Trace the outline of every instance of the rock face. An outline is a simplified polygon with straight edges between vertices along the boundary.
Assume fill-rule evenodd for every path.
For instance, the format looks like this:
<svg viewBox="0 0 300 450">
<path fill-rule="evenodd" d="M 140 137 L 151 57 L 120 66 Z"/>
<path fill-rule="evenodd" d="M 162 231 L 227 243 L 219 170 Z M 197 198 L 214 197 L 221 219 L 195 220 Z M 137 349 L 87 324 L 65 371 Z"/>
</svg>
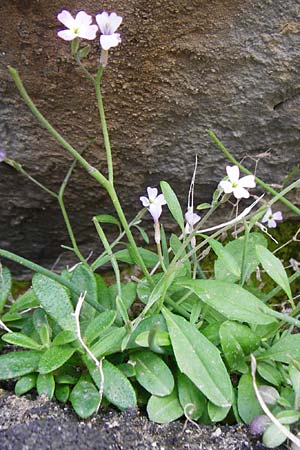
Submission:
<svg viewBox="0 0 300 450">
<path fill-rule="evenodd" d="M 31 97 L 46 117 L 70 143 L 80 150 L 91 137 L 98 136 L 86 153 L 87 159 L 105 173 L 105 156 L 92 87 L 70 57 L 69 44 L 56 37 L 56 31 L 61 28 L 55 16 L 63 7 L 74 13 L 81 9 L 93 14 L 100 12 L 99 7 L 124 16 L 121 28 L 122 44 L 110 52 L 109 63 L 103 79 L 103 93 L 114 158 L 116 185 L 127 216 L 132 217 L 139 208 L 139 197 L 148 185 L 156 186 L 162 178 L 173 186 L 184 206 L 196 152 L 199 158 L 197 201 L 207 201 L 225 171 L 226 161 L 207 136 L 207 129 L 213 129 L 229 149 L 251 169 L 258 162 L 257 173 L 267 182 L 279 184 L 300 160 L 299 142 L 300 136 L 299 114 L 300 110 L 300 6 L 296 0 L 163 0 L 115 0 L 99 2 L 95 0 L 77 0 L 75 9 L 72 0 L 0 0 L 0 143 L 6 150 L 9 157 L 19 161 L 27 171 L 53 190 L 57 190 L 72 159 L 37 122 L 22 101 L 7 71 L 7 64 L 17 68 Z M 60 245 L 69 243 L 56 201 L 4 163 L 0 165 L 0 247 L 8 249 L 50 267 L 62 251 Z M 85 254 L 98 247 L 91 219 L 94 214 L 114 211 L 104 191 L 80 168 L 76 168 L 66 194 L 66 205 L 79 243 Z M 91 71 L 96 64 L 100 46 L 95 42 L 87 64 Z"/>
</svg>

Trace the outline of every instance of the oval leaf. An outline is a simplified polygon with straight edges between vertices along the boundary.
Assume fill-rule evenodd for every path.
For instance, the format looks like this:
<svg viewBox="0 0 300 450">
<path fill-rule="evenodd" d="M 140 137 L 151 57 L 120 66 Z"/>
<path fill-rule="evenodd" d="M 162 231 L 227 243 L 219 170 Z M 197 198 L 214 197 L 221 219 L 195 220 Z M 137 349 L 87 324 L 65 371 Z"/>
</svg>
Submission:
<svg viewBox="0 0 300 450">
<path fill-rule="evenodd" d="M 148 402 L 147 407 L 147 412 L 150 420 L 160 424 L 168 423 L 177 419 L 183 415 L 183 410 L 178 399 L 175 389 L 170 395 L 163 397 L 151 396 Z"/>
<path fill-rule="evenodd" d="M 260 355 L 259 354 L 259 359 L 267 359 L 267 360 L 271 359 L 277 361 L 285 363 L 290 363 L 292 359 L 300 357 L 300 334 L 289 335 L 284 337 L 280 339 L 269 349 Z"/>
<path fill-rule="evenodd" d="M 66 289 L 58 283 L 43 275 L 39 274 L 35 274 L 32 281 L 34 291 L 40 303 L 49 316 L 55 320 L 62 329 L 76 332 L 76 330 L 73 307 Z"/>
<path fill-rule="evenodd" d="M 73 389 L 70 396 L 70 400 L 73 407 L 77 414 L 82 418 L 87 418 L 93 414 L 97 409 L 99 402 L 100 398 L 99 393 L 93 383 L 85 380 L 80 380 Z"/>
<path fill-rule="evenodd" d="M 69 346 L 62 346 L 56 345 L 49 348 L 41 357 L 39 364 L 39 372 L 42 374 L 46 374 L 51 372 L 62 366 L 66 362 L 67 362 L 74 353 L 76 349 Z"/>
<path fill-rule="evenodd" d="M 205 337 L 201 333 L 195 326 L 182 317 L 173 314 L 164 308 L 163 313 L 166 320 L 169 333 L 176 360 L 179 368 L 198 388 L 211 402 L 219 406 L 224 407 L 231 406 L 233 399 L 232 385 L 226 368 L 221 358 L 219 350 Z"/>
<path fill-rule="evenodd" d="M 35 387 L 36 385 L 37 374 L 33 373 L 27 375 L 25 375 L 19 379 L 15 386 L 15 394 L 19 396 L 20 396 L 26 393 Z"/>
<path fill-rule="evenodd" d="M 53 375 L 50 373 L 48 374 L 39 374 L 37 378 L 36 386 L 38 394 L 41 395 L 45 395 L 50 399 L 52 399 L 54 394 L 55 387 L 55 383 Z"/>
<path fill-rule="evenodd" d="M 39 352 L 31 351 L 18 352 L 8 353 L 0 356 L 0 380 L 5 380 L 18 377 L 36 371 L 38 367 L 39 361 L 41 355 Z"/>
<path fill-rule="evenodd" d="M 2 340 L 8 343 L 18 346 L 28 348 L 34 350 L 38 350 L 42 349 L 42 346 L 28 336 L 21 333 L 15 332 L 16 333 L 12 332 L 13 333 L 8 333 L 2 336 Z"/>
<path fill-rule="evenodd" d="M 137 352 L 132 354 L 130 358 L 135 364 L 136 376 L 137 381 L 150 393 L 157 396 L 165 396 L 172 393 L 174 386 L 174 381 L 173 376 L 169 368 L 161 358 L 155 354 L 149 351 L 145 351 L 141 352 Z"/>
<path fill-rule="evenodd" d="M 273 318 L 270 313 L 272 312 L 265 304 L 252 294 L 238 285 L 214 280 L 190 280 L 182 282 L 182 285 L 192 290 L 204 302 L 230 320 L 236 320 L 240 322 L 247 322 L 253 324 L 268 324 L 277 320 Z"/>
<path fill-rule="evenodd" d="M 198 420 L 202 415 L 206 407 L 206 399 L 199 389 L 192 382 L 187 376 L 180 372 L 178 374 L 178 395 L 180 403 L 184 411 L 184 415 L 194 420 Z"/>
</svg>

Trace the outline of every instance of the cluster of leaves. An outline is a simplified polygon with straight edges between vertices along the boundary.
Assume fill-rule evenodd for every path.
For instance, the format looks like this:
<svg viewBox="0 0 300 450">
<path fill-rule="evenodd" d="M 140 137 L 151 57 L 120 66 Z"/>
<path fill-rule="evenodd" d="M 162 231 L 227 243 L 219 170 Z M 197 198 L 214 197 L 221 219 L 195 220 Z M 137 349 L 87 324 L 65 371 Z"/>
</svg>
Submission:
<svg viewBox="0 0 300 450">
<path fill-rule="evenodd" d="M 121 410 L 145 404 L 150 419 L 159 423 L 169 422 L 182 416 L 207 424 L 225 420 L 249 423 L 263 412 L 254 392 L 250 366 L 250 354 L 256 356 L 259 387 L 272 386 L 278 394 L 272 412 L 286 428 L 300 419 L 300 334 L 294 333 L 293 315 L 299 314 L 297 306 L 289 317 L 275 311 L 268 306 L 269 296 L 260 291 L 255 275 L 256 267 L 261 266 L 276 284 L 275 293 L 282 289 L 293 304 L 289 280 L 281 262 L 267 248 L 267 241 L 261 233 L 251 232 L 222 246 L 219 241 L 207 238 L 209 246 L 216 254 L 213 279 L 193 279 L 191 261 L 177 236 L 173 234 L 169 241 L 171 252 L 163 245 L 166 271 L 152 275 L 152 284 L 145 278 L 122 285 L 122 298 L 118 296 L 117 285 L 107 286 L 102 276 L 96 273 L 86 264 L 79 264 L 71 272 L 64 270 L 56 280 L 37 272 L 32 279 L 32 288 L 12 302 L 10 273 L 6 266 L 2 268 L 0 280 L 0 305 L 2 324 L 8 330 L 1 335 L 2 346 L 6 345 L 6 352 L 0 356 L 0 380 L 17 379 L 15 393 L 21 395 L 35 388 L 39 394 L 44 394 L 61 402 L 70 401 L 79 416 L 85 418 L 97 411 L 101 395 L 100 388 L 103 383 L 104 404 L 111 403 Z M 264 435 L 265 444 L 270 447 L 281 444 L 286 438 L 274 424 L 268 423 Z M 86 292 L 86 300 L 81 311 L 79 337 L 74 312 L 78 298 L 78 292 Z M 117 260 L 135 263 L 129 247 L 114 254 Z M 142 254 L 149 268 L 157 264 L 157 255 L 143 249 Z M 82 346 L 80 336 L 96 359 L 102 362 L 102 378 L 97 366 Z M 168 272 L 174 255 L 181 251 L 179 262 L 173 271 Z M 136 319 L 132 312 L 136 303 L 144 305 L 143 311 Z M 180 213 L 171 207 L 171 211 L 181 223 Z M 169 199 L 168 204 L 178 205 L 175 200 Z M 165 303 L 158 307 L 162 297 Z M 97 266 L 106 262 L 105 257 Z"/>
</svg>

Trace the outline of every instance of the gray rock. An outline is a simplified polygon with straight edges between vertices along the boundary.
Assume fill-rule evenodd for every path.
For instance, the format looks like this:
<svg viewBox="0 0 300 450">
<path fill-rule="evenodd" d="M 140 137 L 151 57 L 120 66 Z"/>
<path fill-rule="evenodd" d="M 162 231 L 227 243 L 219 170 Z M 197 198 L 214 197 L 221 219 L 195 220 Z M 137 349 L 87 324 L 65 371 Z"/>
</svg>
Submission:
<svg viewBox="0 0 300 450">
<path fill-rule="evenodd" d="M 121 28 L 122 44 L 110 52 L 109 64 L 103 80 L 103 92 L 114 157 L 116 185 L 127 216 L 131 218 L 139 209 L 139 197 L 148 185 L 155 186 L 163 178 L 172 184 L 184 206 L 196 152 L 199 157 L 197 188 L 197 202 L 209 200 L 216 185 L 225 172 L 226 159 L 207 137 L 207 129 L 213 129 L 228 148 L 250 168 L 254 169 L 258 161 L 257 172 L 265 181 L 278 185 L 299 161 L 300 63 L 299 2 L 292 0 L 216 0 L 170 1 L 113 0 L 101 2 L 101 7 L 117 12 L 125 18 Z M 55 16 L 63 6 L 74 13 L 81 8 L 92 14 L 99 13 L 99 2 L 95 0 L 77 1 L 75 10 L 72 1 L 16 0 L 1 0 L 0 9 L 1 46 L 0 51 L 0 142 L 10 157 L 19 161 L 33 175 L 53 190 L 57 190 L 71 161 L 70 156 L 41 128 L 23 103 L 7 71 L 8 64 L 17 68 L 31 97 L 48 119 L 77 149 L 83 148 L 89 138 L 97 135 L 97 142 L 85 153 L 88 159 L 105 173 L 105 157 L 92 88 L 71 59 L 68 44 L 55 36 L 60 26 Z M 50 267 L 62 252 L 60 244 L 69 244 L 57 203 L 8 166 L 0 164 L 0 247 L 8 249 Z M 102 212 L 114 212 L 111 203 L 101 188 L 77 167 L 66 194 L 66 203 L 78 241 L 85 255 L 100 248 L 90 218 Z M 98 57 L 99 47 L 96 42 L 87 64 L 92 71 Z M 65 252 L 60 263 L 67 261 Z M 149 218 L 146 222 L 151 230 L 151 222 Z"/>
</svg>

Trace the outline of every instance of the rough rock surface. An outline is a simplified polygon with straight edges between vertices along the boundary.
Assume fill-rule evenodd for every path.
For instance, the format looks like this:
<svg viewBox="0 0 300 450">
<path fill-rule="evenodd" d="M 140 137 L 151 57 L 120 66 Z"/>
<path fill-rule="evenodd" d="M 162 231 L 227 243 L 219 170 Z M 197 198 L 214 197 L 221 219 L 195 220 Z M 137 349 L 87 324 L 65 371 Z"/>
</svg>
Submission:
<svg viewBox="0 0 300 450">
<path fill-rule="evenodd" d="M 160 425 L 149 422 L 144 415 L 135 410 L 118 413 L 112 410 L 108 410 L 89 420 L 79 420 L 69 407 L 62 407 L 39 397 L 34 401 L 28 398 L 10 395 L 4 391 L 0 391 L 0 450 L 132 450 L 172 450 L 265 450 L 265 447 L 247 434 L 245 427 L 239 426 L 230 427 L 228 426 L 216 427 L 203 426 L 198 429 L 193 425 L 178 421 L 170 424 Z"/>
<path fill-rule="evenodd" d="M 238 159 L 247 157 L 246 164 L 253 169 L 258 159 L 258 173 L 265 181 L 277 184 L 299 162 L 300 62 L 300 3 L 294 0 L 126 0 L 78 0 L 75 7 L 72 0 L 0 0 L 0 144 L 11 158 L 17 159 L 28 171 L 53 189 L 57 189 L 70 163 L 70 157 L 38 124 L 24 105 L 7 71 L 8 64 L 17 68 L 31 97 L 48 119 L 78 150 L 99 131 L 97 112 L 91 86 L 70 58 L 69 45 L 56 37 L 56 32 L 60 27 L 55 15 L 64 7 L 74 13 L 82 8 L 95 15 L 100 9 L 115 10 L 125 18 L 121 29 L 122 45 L 112 51 L 103 83 L 103 90 L 114 156 L 116 184 L 127 215 L 131 218 L 140 205 L 138 199 L 148 185 L 155 186 L 162 178 L 171 183 L 184 204 L 196 152 L 200 157 L 197 187 L 197 201 L 208 201 L 227 164 L 223 156 L 209 140 L 206 130 L 213 129 Z M 69 244 L 56 201 L 2 163 L 0 170 L 0 246 L 51 267 L 61 251 L 60 244 Z M 113 211 L 105 193 L 78 167 L 67 192 L 66 203 L 79 243 L 86 254 L 98 248 L 90 218 L 96 213 Z M 105 172 L 103 142 L 98 133 L 97 141 L 86 153 L 89 160 Z M 96 42 L 87 66 L 92 69 L 100 47 Z"/>
</svg>

